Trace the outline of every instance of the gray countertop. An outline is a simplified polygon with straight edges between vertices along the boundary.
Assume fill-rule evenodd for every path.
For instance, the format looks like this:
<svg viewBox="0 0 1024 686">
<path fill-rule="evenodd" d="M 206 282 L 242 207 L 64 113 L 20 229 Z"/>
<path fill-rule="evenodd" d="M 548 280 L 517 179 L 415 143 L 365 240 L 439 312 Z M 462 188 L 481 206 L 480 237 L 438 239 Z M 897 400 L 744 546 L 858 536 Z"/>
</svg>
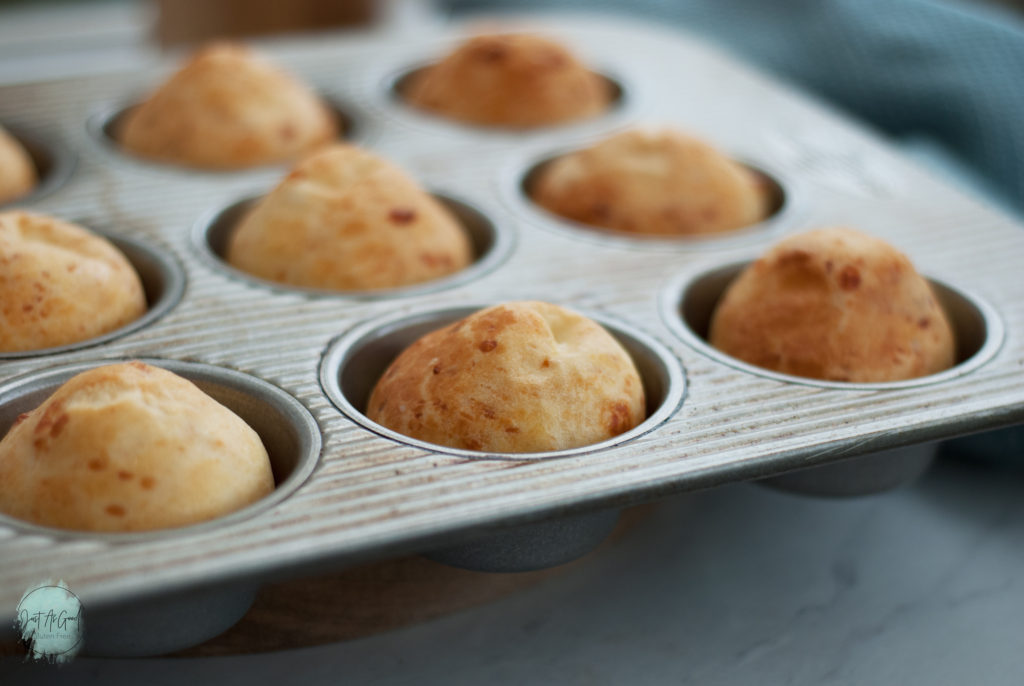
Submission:
<svg viewBox="0 0 1024 686">
<path fill-rule="evenodd" d="M 1024 475 L 952 461 L 940 463 L 914 488 L 851 500 L 814 499 L 741 484 L 666 500 L 625 537 L 560 576 L 503 600 L 428 623 L 357 641 L 281 653 L 229 658 L 124 660 L 80 659 L 62 668 L 0 661 L 0 682 L 20 683 L 176 684 L 180 683 L 257 684 L 301 683 L 448 684 L 752 684 L 1019 684 L 1024 682 L 1024 600 L 1020 576 L 1024 563 Z"/>
</svg>

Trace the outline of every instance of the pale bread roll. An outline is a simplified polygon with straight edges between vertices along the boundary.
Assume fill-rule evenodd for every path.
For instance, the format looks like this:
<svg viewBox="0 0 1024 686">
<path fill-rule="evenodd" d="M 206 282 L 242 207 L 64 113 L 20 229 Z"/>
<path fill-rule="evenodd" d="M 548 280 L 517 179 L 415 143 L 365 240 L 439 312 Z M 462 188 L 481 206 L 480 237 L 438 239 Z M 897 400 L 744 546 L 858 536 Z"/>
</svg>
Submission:
<svg viewBox="0 0 1024 686">
<path fill-rule="evenodd" d="M 14 352 L 43 349 L 84 341 L 127 325 L 145 313 L 147 305 L 143 287 L 136 271 L 123 254 L 107 240 L 76 225 L 43 215 L 19 211 L 0 213 L 0 352 Z"/>
<path fill-rule="evenodd" d="M 0 127 L 0 204 L 6 203 L 25 196 L 33 190 L 38 183 L 36 167 L 30 156 L 22 145 L 2 127 Z"/>
<path fill-rule="evenodd" d="M 22 416 L 0 443 L 0 512 L 37 524 L 66 529 L 94 531 L 140 531 L 185 526 L 224 515 L 259 500 L 275 488 L 268 455 L 258 435 L 236 415 L 198 389 L 194 384 L 168 371 L 138 361 L 100 367 L 75 375 L 35 410 Z"/>
<path fill-rule="evenodd" d="M 327 143 L 338 135 L 338 125 L 333 114 L 312 90 L 289 74 L 259 57 L 241 45 L 215 44 L 197 51 L 184 66 L 139 105 L 129 110 L 114 135 L 126 149 L 137 155 L 159 161 L 206 169 L 234 169 L 287 161 Z"/>
<path fill-rule="evenodd" d="M 929 283 L 917 273 L 907 257 L 882 240 L 847 228 L 825 228 L 788 237 L 746 268 L 729 286 L 712 317 L 709 340 L 715 348 L 756 366 L 802 377 L 847 382 L 881 382 L 902 380 L 937 373 L 955 364 L 955 343 L 952 328 Z"/>
<path fill-rule="evenodd" d="M 608 109 L 613 96 L 612 88 L 604 78 L 592 72 L 561 44 L 538 36 L 519 34 L 494 34 L 471 38 L 437 63 L 412 76 L 403 91 L 405 99 L 416 107 L 453 120 L 473 124 L 514 128 L 531 128 L 579 120 L 598 115 Z"/>
<path fill-rule="evenodd" d="M 540 169 L 528 190 L 534 201 L 554 213 L 578 222 L 630 233 L 672 236 L 710 234 L 738 229 L 762 221 L 769 212 L 771 201 L 764 179 L 702 141 L 671 130 L 631 130 L 613 136 L 593 146 L 556 158 Z"/>
<path fill-rule="evenodd" d="M 470 450 L 507 453 L 555 451 L 595 444 L 634 428 L 645 419 L 645 398 L 640 376 L 630 356 L 609 333 L 593 321 L 571 310 L 541 302 L 511 302 L 484 309 L 419 339 L 397 357 L 374 388 L 368 404 L 367 417 L 399 433 L 436 444 Z"/>
<path fill-rule="evenodd" d="M 464 230 L 447 209 L 396 166 L 360 148 L 337 143 L 306 158 L 246 215 L 228 242 L 226 259 L 234 267 L 262 278 L 295 286 L 334 290 L 368 290 L 411 285 L 445 276 L 466 267 L 473 257 L 470 242 Z"/>
</svg>

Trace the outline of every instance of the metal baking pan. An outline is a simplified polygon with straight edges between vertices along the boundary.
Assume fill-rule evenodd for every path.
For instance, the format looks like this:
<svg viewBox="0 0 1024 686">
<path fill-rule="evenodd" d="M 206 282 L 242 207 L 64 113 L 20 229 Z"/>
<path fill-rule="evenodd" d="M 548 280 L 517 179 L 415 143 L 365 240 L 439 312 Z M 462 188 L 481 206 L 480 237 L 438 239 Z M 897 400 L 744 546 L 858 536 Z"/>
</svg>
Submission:
<svg viewBox="0 0 1024 686">
<path fill-rule="evenodd" d="M 259 283 L 225 268 L 216 253 L 234 206 L 272 188 L 285 167 L 208 174 L 167 167 L 123 155 L 106 138 L 103 119 L 127 106 L 172 68 L 0 87 L 0 120 L 78 161 L 22 206 L 70 219 L 164 253 L 182 269 L 180 297 L 143 325 L 94 345 L 0 360 L 0 408 L 18 400 L 23 380 L 62 367 L 130 357 L 158 358 L 168 364 L 195 363 L 244 375 L 294 398 L 311 416 L 323 447 L 302 483 L 266 504 L 204 525 L 148 535 L 82 535 L 0 520 L 0 608 L 14 608 L 26 588 L 47 579 L 64 579 L 87 608 L 141 607 L 254 584 L 410 551 L 448 551 L 491 530 L 572 518 L 682 491 L 783 473 L 1024 421 L 1024 232 L 1018 223 L 928 175 L 863 126 L 685 34 L 624 20 L 575 15 L 502 19 L 507 27 L 549 32 L 573 46 L 621 87 L 620 101 L 606 117 L 526 133 L 461 126 L 414 112 L 396 100 L 395 80 L 446 51 L 469 30 L 459 25 L 435 34 L 327 37 L 263 45 L 268 55 L 305 77 L 344 111 L 355 141 L 404 166 L 432 192 L 462 208 L 480 258 L 473 271 L 428 288 L 372 295 L 312 293 Z M 656 353 L 646 372 L 672 379 L 651 409 L 659 418 L 620 441 L 556 456 L 470 456 L 401 439 L 366 424 L 329 389 L 347 383 L 333 356 L 340 343 L 383 322 L 409 321 L 423 315 L 513 299 L 543 299 L 592 313 Z M 954 300 L 968 305 L 952 315 L 980 340 L 955 370 L 919 382 L 835 387 L 754 371 L 713 354 L 686 320 L 688 284 L 753 257 L 783 235 L 813 226 L 847 224 L 884 238 L 908 253 L 921 271 L 947 285 Z M 634 239 L 570 225 L 533 207 L 522 189 L 535 165 L 633 124 L 671 124 L 705 138 L 776 181 L 784 201 L 769 222 L 731 237 L 695 241 Z"/>
</svg>

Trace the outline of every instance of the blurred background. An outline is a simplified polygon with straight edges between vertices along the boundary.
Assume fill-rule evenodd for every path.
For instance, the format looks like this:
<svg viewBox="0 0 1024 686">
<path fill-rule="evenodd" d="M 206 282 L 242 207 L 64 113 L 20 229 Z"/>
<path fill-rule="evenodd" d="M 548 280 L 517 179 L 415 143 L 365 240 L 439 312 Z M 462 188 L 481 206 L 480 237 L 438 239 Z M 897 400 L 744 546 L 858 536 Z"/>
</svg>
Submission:
<svg viewBox="0 0 1024 686">
<path fill-rule="evenodd" d="M 1024 72 L 1024 0 L 597 0 L 6 0 L 0 0 L 0 84 L 147 67 L 165 55 L 214 38 L 258 37 L 262 39 L 358 30 L 416 34 L 452 17 L 474 12 L 572 10 L 626 13 L 696 32 L 746 59 L 834 102 L 893 138 L 929 166 L 1012 213 L 1024 213 L 1024 128 L 1018 124 L 1024 101 L 1019 75 Z"/>
</svg>

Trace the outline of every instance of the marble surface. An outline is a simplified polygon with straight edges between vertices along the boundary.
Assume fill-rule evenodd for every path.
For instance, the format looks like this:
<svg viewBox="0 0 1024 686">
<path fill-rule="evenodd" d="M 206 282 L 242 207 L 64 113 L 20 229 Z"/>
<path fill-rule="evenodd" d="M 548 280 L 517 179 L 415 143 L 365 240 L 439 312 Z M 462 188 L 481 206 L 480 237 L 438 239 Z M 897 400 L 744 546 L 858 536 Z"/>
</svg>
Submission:
<svg viewBox="0 0 1024 686">
<path fill-rule="evenodd" d="M 960 462 L 942 461 L 914 487 L 886 494 L 847 500 L 810 499 L 745 483 L 668 499 L 624 538 L 564 574 L 502 601 L 421 625 L 357 641 L 281 653 L 229 658 L 124 660 L 79 659 L 64 668 L 0 661 L 0 683 L 135 684 L 217 683 L 221 686 L 292 683 L 299 674 L 303 684 L 511 684 L 534 683 L 585 684 L 903 684 L 1024 684 L 1024 474 Z"/>
</svg>

